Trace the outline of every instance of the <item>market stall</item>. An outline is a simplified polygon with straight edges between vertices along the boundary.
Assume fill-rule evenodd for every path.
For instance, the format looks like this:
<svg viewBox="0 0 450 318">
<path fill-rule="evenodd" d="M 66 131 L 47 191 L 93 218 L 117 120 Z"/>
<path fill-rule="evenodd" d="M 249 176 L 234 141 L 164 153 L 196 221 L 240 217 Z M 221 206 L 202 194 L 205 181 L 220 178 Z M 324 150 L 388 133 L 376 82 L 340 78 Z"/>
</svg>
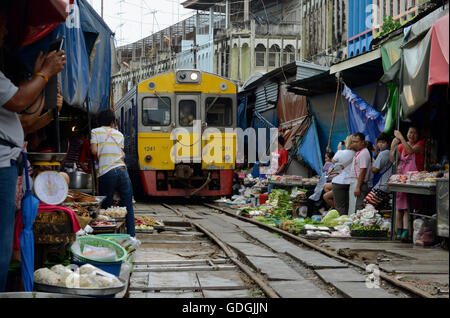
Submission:
<svg viewBox="0 0 450 318">
<path fill-rule="evenodd" d="M 401 192 L 407 194 L 408 210 L 410 215 L 421 221 L 416 223 L 413 218 L 410 218 L 410 223 L 409 228 L 414 230 L 412 237 L 415 244 L 422 245 L 432 245 L 435 241 L 436 235 L 448 238 L 448 233 L 438 233 L 437 220 L 439 215 L 435 212 L 440 212 L 441 218 L 441 228 L 448 228 L 448 206 L 443 208 L 440 197 L 444 198 L 448 193 L 448 189 L 449 171 L 443 171 L 429 172 L 425 171 L 419 172 L 415 172 L 411 172 L 406 175 L 397 174 L 392 176 L 389 181 L 389 190 L 395 193 Z M 421 208 L 425 212 L 417 213 L 413 210 L 411 202 L 413 197 L 417 197 L 417 195 L 428 196 L 427 200 L 422 201 L 427 204 Z M 447 188 L 440 186 L 441 194 L 437 197 L 437 182 L 447 184 Z M 424 219 L 430 229 L 428 234 L 423 235 Z M 421 232 L 420 238 L 413 234 Z M 391 223 L 394 224 L 394 218 Z M 441 205 L 440 209 L 436 208 Z"/>
<path fill-rule="evenodd" d="M 389 216 L 380 214 L 376 209 L 371 206 L 359 211 L 350 217 L 346 215 L 340 216 L 336 210 L 332 210 L 322 214 L 317 214 L 310 217 L 306 217 L 306 210 L 301 208 L 306 200 L 306 189 L 294 187 L 289 191 L 282 189 L 273 189 L 268 196 L 268 200 L 259 204 L 251 201 L 253 200 L 243 201 L 239 204 L 231 201 L 221 203 L 236 211 L 236 214 L 246 217 L 270 226 L 276 227 L 302 237 L 312 239 L 321 238 L 366 239 L 387 240 L 391 226 L 391 222 Z"/>
</svg>

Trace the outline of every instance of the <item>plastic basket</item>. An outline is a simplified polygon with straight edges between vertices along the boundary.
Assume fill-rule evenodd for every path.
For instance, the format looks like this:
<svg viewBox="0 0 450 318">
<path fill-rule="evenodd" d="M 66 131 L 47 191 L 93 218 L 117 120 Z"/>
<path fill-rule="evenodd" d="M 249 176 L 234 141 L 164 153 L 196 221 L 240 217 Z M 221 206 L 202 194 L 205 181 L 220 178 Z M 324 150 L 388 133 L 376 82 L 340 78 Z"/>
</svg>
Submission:
<svg viewBox="0 0 450 318">
<path fill-rule="evenodd" d="M 115 250 L 117 255 L 117 259 L 113 262 L 121 262 L 127 257 L 127 253 L 125 249 L 119 244 L 98 236 L 85 236 L 77 238 L 80 244 L 80 250 L 83 251 L 84 249 L 84 245 L 86 244 L 97 247 L 102 247 L 111 248 Z M 70 250 L 76 260 L 83 262 L 90 263 L 111 263 L 111 260 L 103 261 L 95 259 L 80 255 L 73 250 L 72 245 Z"/>
<path fill-rule="evenodd" d="M 128 234 L 99 234 L 95 236 L 98 236 L 104 238 L 108 238 L 112 239 L 117 243 L 119 244 L 129 239 L 130 237 L 130 235 Z"/>
</svg>

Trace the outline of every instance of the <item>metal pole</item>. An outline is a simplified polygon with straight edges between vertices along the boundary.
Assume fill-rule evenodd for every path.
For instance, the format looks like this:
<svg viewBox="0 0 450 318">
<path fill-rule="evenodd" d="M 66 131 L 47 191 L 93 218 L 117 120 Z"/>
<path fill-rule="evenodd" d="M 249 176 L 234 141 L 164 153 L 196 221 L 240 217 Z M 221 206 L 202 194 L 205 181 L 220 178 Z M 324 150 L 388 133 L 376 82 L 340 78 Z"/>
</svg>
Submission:
<svg viewBox="0 0 450 318">
<path fill-rule="evenodd" d="M 103 0 L 101 0 L 101 17 L 103 20 Z"/>
<path fill-rule="evenodd" d="M 56 152 L 59 153 L 61 152 L 61 147 L 60 132 L 60 128 L 59 113 L 58 108 L 54 108 L 55 110 L 54 118 L 55 120 L 56 133 L 57 143 L 57 147 Z"/>
<path fill-rule="evenodd" d="M 330 147 L 331 139 L 332 134 L 335 120 L 336 109 L 338 97 L 340 86 L 341 80 L 340 73 L 337 73 L 338 79 L 337 88 L 336 93 L 335 100 L 332 117 L 332 121 L 330 129 L 329 138 L 327 147 L 327 151 L 331 151 Z"/>
<path fill-rule="evenodd" d="M 92 178 L 92 185 L 93 195 L 96 196 L 97 194 L 97 180 L 96 175 L 94 158 L 93 157 L 92 152 L 88 152 L 90 153 L 91 168 Z M 86 102 L 87 115 L 88 119 L 89 138 L 90 138 L 91 130 L 92 130 L 90 113 L 89 108 L 89 97 L 87 97 Z"/>
<path fill-rule="evenodd" d="M 400 99 L 400 94 L 402 87 L 402 79 L 401 81 L 402 75 L 403 63 L 401 60 L 398 84 L 397 91 L 396 120 L 396 130 L 400 130 L 400 114 L 401 110 Z M 394 232 L 396 228 L 396 223 L 395 225 L 396 217 L 396 192 L 393 192 L 393 205 L 392 203 L 393 208 L 391 222 L 391 240 L 393 240 Z M 395 167 L 395 171 L 397 170 L 398 162 L 398 151 L 397 149 L 395 156 L 395 161 L 394 165 Z M 400 52 L 402 53 L 400 59 L 402 59 L 403 54 L 403 50 Z"/>
</svg>

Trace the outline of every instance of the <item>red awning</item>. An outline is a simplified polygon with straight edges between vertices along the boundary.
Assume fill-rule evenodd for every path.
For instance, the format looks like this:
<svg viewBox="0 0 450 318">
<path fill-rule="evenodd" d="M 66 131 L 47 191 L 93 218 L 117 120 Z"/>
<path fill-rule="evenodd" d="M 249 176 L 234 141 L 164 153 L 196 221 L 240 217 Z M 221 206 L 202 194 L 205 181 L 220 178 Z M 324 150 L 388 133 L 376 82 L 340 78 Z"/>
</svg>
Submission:
<svg viewBox="0 0 450 318">
<path fill-rule="evenodd" d="M 428 87 L 435 85 L 449 84 L 449 14 L 441 18 L 435 22 L 432 28 L 431 39 L 430 63 L 429 70 Z"/>
<path fill-rule="evenodd" d="M 24 46 L 35 42 L 42 38 L 55 29 L 58 25 L 66 20 L 69 10 L 68 11 L 69 4 L 73 4 L 73 0 L 17 0 L 13 3 L 10 14 L 8 30 L 10 34 L 15 41 L 17 45 Z"/>
</svg>

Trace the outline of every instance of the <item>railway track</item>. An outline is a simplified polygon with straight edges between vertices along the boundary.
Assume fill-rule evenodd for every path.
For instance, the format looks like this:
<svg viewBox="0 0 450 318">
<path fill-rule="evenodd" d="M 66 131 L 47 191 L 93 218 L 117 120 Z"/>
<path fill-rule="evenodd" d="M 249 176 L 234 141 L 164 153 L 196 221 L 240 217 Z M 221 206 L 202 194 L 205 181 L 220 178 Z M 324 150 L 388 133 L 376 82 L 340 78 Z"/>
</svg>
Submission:
<svg viewBox="0 0 450 318">
<path fill-rule="evenodd" d="M 365 266 L 344 258 L 308 241 L 284 231 L 235 215 L 231 211 L 209 204 L 195 202 L 177 204 L 157 203 L 148 204 L 137 203 L 135 212 L 136 216 L 144 215 L 153 217 L 164 222 L 166 226 L 164 232 L 136 233 L 142 244 L 134 258 L 135 266 L 130 279 L 129 298 L 170 298 L 174 297 L 187 298 L 237 298 L 241 297 L 270 298 L 340 298 L 344 297 L 389 298 L 428 297 L 425 293 L 381 273 L 372 281 L 368 280 Z"/>
</svg>

